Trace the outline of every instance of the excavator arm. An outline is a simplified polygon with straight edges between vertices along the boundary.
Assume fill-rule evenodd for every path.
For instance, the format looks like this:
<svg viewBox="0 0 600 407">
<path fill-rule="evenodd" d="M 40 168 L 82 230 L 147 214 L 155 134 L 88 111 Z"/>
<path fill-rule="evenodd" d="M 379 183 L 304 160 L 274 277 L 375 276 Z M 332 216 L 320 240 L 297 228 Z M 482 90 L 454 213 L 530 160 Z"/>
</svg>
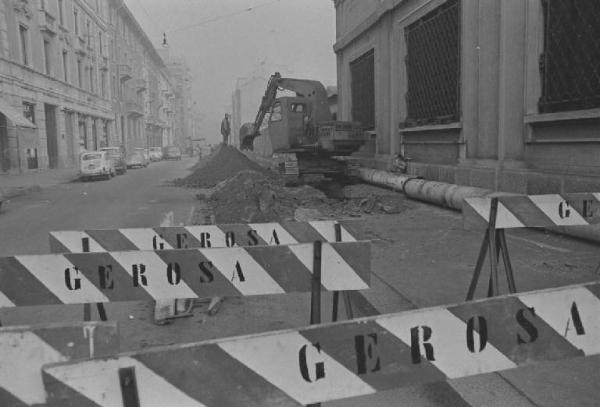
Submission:
<svg viewBox="0 0 600 407">
<path fill-rule="evenodd" d="M 305 97 L 311 100 L 313 109 L 311 119 L 314 124 L 331 119 L 328 103 L 326 90 L 322 84 L 318 81 L 287 78 L 282 78 L 279 72 L 275 72 L 269 79 L 265 93 L 262 98 L 260 106 L 252 126 L 243 137 L 241 145 L 242 149 L 252 149 L 254 138 L 260 136 L 260 128 L 266 115 L 271 109 L 277 97 L 278 90 L 287 90 L 295 92 L 300 97 Z"/>
</svg>

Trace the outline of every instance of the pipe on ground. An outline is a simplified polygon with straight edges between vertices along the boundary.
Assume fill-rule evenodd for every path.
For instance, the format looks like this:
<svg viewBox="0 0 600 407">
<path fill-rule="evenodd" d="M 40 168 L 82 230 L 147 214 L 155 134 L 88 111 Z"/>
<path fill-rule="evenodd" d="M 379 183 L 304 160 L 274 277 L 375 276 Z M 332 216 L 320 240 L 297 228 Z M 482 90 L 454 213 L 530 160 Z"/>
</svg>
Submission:
<svg viewBox="0 0 600 407">
<path fill-rule="evenodd" d="M 463 200 L 467 198 L 492 196 L 515 195 L 511 193 L 496 192 L 486 189 L 426 180 L 421 178 L 404 174 L 397 174 L 369 168 L 358 168 L 357 173 L 358 177 L 365 182 L 389 188 L 403 193 L 410 198 L 461 211 Z M 600 223 L 599 225 L 564 227 L 553 227 L 547 229 L 553 232 L 598 243 L 600 243 Z"/>
</svg>

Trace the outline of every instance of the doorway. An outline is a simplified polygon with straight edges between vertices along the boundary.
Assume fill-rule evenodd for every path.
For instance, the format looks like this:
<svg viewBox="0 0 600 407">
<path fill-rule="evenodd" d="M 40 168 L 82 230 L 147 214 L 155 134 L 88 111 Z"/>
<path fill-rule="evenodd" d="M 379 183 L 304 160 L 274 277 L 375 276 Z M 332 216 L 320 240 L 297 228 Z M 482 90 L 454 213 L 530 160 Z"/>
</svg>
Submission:
<svg viewBox="0 0 600 407">
<path fill-rule="evenodd" d="M 56 106 L 44 104 L 45 115 L 46 121 L 46 138 L 47 144 L 48 162 L 49 168 L 53 169 L 58 168 L 58 134 L 56 118 Z"/>
<path fill-rule="evenodd" d="M 10 167 L 10 154 L 8 138 L 7 120 L 5 114 L 0 114 L 0 171 L 5 172 L 9 171 Z"/>
</svg>

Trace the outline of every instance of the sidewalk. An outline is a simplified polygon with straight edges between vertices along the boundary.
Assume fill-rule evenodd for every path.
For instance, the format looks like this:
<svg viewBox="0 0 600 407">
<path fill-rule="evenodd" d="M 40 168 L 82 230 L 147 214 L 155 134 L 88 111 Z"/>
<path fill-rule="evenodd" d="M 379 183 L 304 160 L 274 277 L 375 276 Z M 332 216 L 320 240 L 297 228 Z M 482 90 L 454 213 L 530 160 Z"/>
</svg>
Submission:
<svg viewBox="0 0 600 407">
<path fill-rule="evenodd" d="M 70 182 L 78 177 L 78 170 L 74 168 L 65 169 L 45 170 L 38 172 L 32 172 L 20 174 L 0 174 L 0 201 L 14 198 L 18 196 L 41 190 L 41 189 L 64 183 Z"/>
</svg>

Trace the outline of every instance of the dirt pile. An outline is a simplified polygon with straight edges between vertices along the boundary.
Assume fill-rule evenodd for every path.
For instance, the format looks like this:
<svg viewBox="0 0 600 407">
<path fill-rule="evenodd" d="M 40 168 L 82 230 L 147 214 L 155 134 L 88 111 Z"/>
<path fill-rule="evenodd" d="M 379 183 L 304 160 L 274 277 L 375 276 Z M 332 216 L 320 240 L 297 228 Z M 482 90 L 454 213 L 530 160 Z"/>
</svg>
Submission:
<svg viewBox="0 0 600 407">
<path fill-rule="evenodd" d="M 308 186 L 304 186 L 296 188 L 286 188 L 282 180 L 254 170 L 243 170 L 234 176 L 218 184 L 209 199 L 209 204 L 214 212 L 216 223 L 242 223 L 293 220 L 296 209 L 302 206 L 327 201 L 327 197 L 320 191 Z"/>
<path fill-rule="evenodd" d="M 221 145 L 214 153 L 198 162 L 192 169 L 191 174 L 184 178 L 174 180 L 174 185 L 196 188 L 210 188 L 216 186 L 218 183 L 228 179 L 245 170 L 252 170 L 264 174 L 269 174 L 268 170 L 263 168 L 258 164 L 250 160 L 242 153 L 234 147 L 230 146 Z"/>
</svg>

